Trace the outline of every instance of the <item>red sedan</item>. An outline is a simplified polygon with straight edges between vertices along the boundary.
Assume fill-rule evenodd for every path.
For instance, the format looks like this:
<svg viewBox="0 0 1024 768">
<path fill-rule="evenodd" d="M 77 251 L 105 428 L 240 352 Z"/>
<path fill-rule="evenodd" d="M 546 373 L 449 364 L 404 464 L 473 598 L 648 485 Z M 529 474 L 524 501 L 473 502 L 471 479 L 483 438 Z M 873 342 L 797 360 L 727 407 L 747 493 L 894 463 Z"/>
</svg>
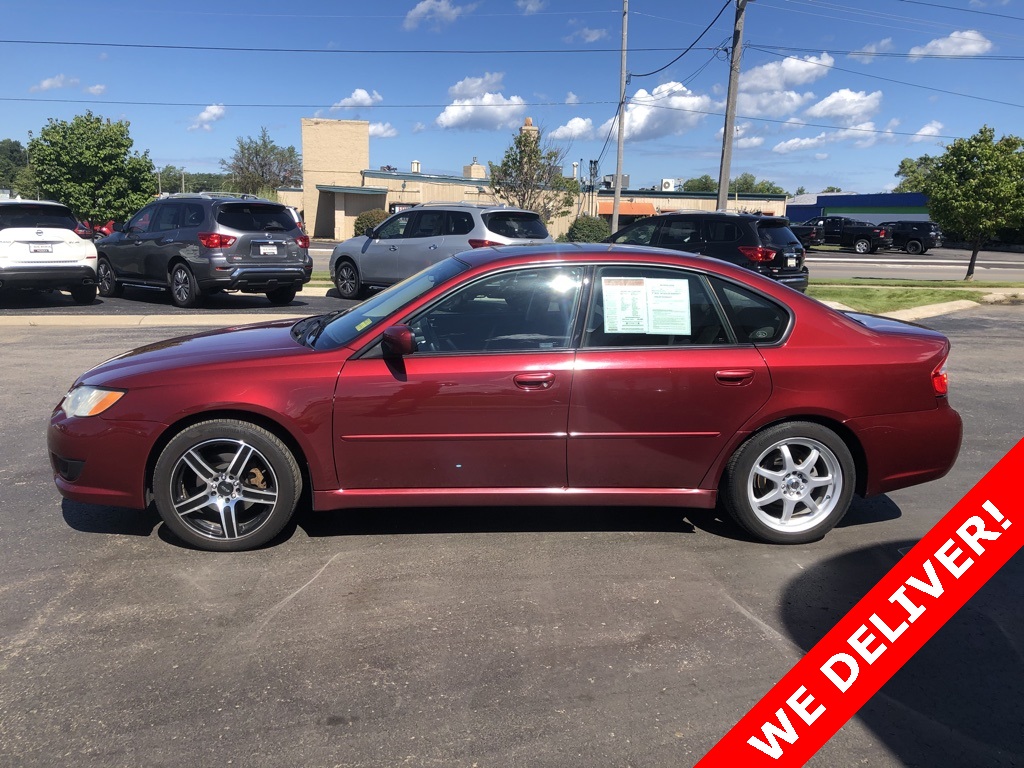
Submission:
<svg viewBox="0 0 1024 768">
<path fill-rule="evenodd" d="M 595 245 L 481 249 L 449 258 L 349 309 L 315 317 L 231 328 L 149 345 L 105 362 L 80 377 L 52 414 L 48 442 L 57 487 L 67 499 L 143 509 L 152 501 L 171 531 L 190 545 L 213 550 L 243 550 L 269 542 L 289 520 L 305 487 L 315 510 L 426 505 L 648 505 L 713 508 L 719 501 L 747 531 L 766 542 L 795 543 L 819 539 L 845 515 L 854 494 L 877 494 L 939 478 L 952 467 L 961 444 L 961 420 L 947 400 L 947 339 L 937 332 L 889 319 L 839 312 L 769 279 L 722 262 L 656 249 Z"/>
</svg>

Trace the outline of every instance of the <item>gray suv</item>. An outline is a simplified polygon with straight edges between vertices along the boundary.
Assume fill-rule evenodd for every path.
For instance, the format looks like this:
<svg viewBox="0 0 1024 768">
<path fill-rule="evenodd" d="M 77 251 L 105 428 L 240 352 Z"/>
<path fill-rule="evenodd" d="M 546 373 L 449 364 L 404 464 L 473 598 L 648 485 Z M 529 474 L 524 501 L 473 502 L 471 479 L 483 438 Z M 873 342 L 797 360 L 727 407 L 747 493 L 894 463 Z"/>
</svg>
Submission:
<svg viewBox="0 0 1024 768">
<path fill-rule="evenodd" d="M 365 296 L 367 289 L 394 284 L 451 255 L 474 248 L 503 245 L 531 245 L 553 242 L 544 223 L 537 213 L 507 206 L 463 203 L 424 203 L 392 215 L 378 226 L 335 246 L 329 262 L 331 279 L 343 299 L 356 299 Z"/>
<path fill-rule="evenodd" d="M 176 307 L 195 307 L 205 295 L 229 290 L 247 293 L 264 293 L 273 305 L 288 305 L 312 275 L 312 261 L 308 253 L 309 241 L 285 205 L 252 196 L 223 193 L 167 194 L 148 204 L 111 235 L 98 241 L 97 279 L 101 296 L 119 296 L 125 285 L 167 289 Z"/>
</svg>

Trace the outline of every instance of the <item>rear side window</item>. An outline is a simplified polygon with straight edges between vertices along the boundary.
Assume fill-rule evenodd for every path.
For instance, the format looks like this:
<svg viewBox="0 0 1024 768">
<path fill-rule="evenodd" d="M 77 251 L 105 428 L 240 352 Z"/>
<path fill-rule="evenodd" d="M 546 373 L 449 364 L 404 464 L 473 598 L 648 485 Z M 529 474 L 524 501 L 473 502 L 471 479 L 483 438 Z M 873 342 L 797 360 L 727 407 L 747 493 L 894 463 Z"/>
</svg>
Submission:
<svg viewBox="0 0 1024 768">
<path fill-rule="evenodd" d="M 709 278 L 729 321 L 732 324 L 738 343 L 769 343 L 779 340 L 785 332 L 789 323 L 789 314 L 785 309 L 763 296 L 740 286 L 717 278 Z"/>
<path fill-rule="evenodd" d="M 516 239 L 542 239 L 548 237 L 548 232 L 543 222 L 537 214 L 528 212 L 503 211 L 482 214 L 482 218 L 487 229 L 501 236 Z"/>
<path fill-rule="evenodd" d="M 228 203 L 220 206 L 217 213 L 217 223 L 224 227 L 245 232 L 284 231 L 295 229 L 297 225 L 284 206 L 275 204 L 247 203 Z"/>
<path fill-rule="evenodd" d="M 444 211 L 437 210 L 420 212 L 416 219 L 414 228 L 411 232 L 406 234 L 407 237 L 432 237 L 441 235 L 443 233 Z"/>
<path fill-rule="evenodd" d="M 662 226 L 659 234 L 657 244 L 661 247 L 685 250 L 698 244 L 699 240 L 699 220 L 678 219 L 665 222 Z"/>
<path fill-rule="evenodd" d="M 166 204 L 159 207 L 153 224 L 150 231 L 157 232 L 177 229 L 179 225 L 179 215 L 181 211 L 181 207 L 173 204 Z"/>
<path fill-rule="evenodd" d="M 799 245 L 799 240 L 787 225 L 769 224 L 766 222 L 758 222 L 758 231 L 761 245 L 774 246 Z"/>
<path fill-rule="evenodd" d="M 64 228 L 74 230 L 78 223 L 69 209 L 62 206 L 27 204 L 0 205 L 0 229 L 24 227 Z"/>
<path fill-rule="evenodd" d="M 742 237 L 742 230 L 737 223 L 729 221 L 717 221 L 711 220 L 707 222 L 707 239 L 709 243 L 735 243 L 740 241 Z"/>
<path fill-rule="evenodd" d="M 656 219 L 646 219 L 635 223 L 619 233 L 619 234 L 610 241 L 617 244 L 650 245 L 655 228 L 658 222 Z"/>
<path fill-rule="evenodd" d="M 447 214 L 447 233 L 454 235 L 465 235 L 470 233 L 474 227 L 474 221 L 471 214 L 464 211 L 449 211 Z"/>
</svg>

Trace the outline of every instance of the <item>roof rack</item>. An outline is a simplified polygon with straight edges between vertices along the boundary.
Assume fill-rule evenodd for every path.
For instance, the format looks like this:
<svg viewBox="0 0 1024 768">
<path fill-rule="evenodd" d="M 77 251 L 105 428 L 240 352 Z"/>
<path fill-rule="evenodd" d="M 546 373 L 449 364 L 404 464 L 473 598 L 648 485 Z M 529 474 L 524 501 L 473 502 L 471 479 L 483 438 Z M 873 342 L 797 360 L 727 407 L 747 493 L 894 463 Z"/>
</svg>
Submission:
<svg viewBox="0 0 1024 768">
<path fill-rule="evenodd" d="M 253 194 L 228 192 L 203 191 L 201 192 L 161 193 L 158 197 L 161 199 L 173 198 L 174 199 L 223 199 L 262 200 L 266 199 Z"/>
<path fill-rule="evenodd" d="M 505 208 L 510 207 L 505 204 L 499 203 L 480 203 L 460 201 L 428 201 L 416 204 L 411 207 L 451 206 L 485 209 L 490 208 Z"/>
</svg>

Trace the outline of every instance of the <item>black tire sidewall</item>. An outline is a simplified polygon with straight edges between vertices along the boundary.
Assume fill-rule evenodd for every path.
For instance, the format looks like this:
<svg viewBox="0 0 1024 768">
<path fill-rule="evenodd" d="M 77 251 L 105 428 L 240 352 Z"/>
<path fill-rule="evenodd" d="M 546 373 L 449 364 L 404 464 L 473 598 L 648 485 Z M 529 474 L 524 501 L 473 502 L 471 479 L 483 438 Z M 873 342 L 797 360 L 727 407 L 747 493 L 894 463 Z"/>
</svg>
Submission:
<svg viewBox="0 0 1024 768">
<path fill-rule="evenodd" d="M 266 296 L 269 301 L 276 306 L 283 306 L 289 304 L 294 300 L 297 293 L 296 289 L 292 288 L 279 288 L 274 290 L 267 292 Z"/>
<path fill-rule="evenodd" d="M 344 260 L 338 263 L 335 273 L 335 287 L 338 292 L 340 297 L 344 299 L 354 299 L 358 298 L 361 292 L 361 281 L 358 270 L 352 261 Z M 354 289 L 350 294 L 346 294 L 342 289 L 341 285 L 342 281 L 341 271 L 346 268 L 350 269 L 353 275 L 354 281 Z"/>
<path fill-rule="evenodd" d="M 174 305 L 180 308 L 191 308 L 197 306 L 199 299 L 199 291 L 197 282 L 191 270 L 186 266 L 182 264 L 177 264 L 171 268 L 169 275 L 169 288 L 171 295 L 171 300 Z M 187 274 L 189 289 L 189 297 L 184 301 L 180 302 L 174 289 L 174 276 L 180 270 Z"/>
<path fill-rule="evenodd" d="M 122 286 L 117 282 L 115 273 L 108 259 L 100 257 L 97 267 L 97 274 L 98 294 L 104 297 L 116 297 L 120 295 L 122 291 Z M 102 273 L 105 268 L 110 275 L 110 286 L 108 291 L 104 287 L 104 283 L 102 279 Z"/>
<path fill-rule="evenodd" d="M 97 285 L 90 285 L 88 286 L 77 286 L 69 290 L 74 302 L 81 305 L 89 305 L 95 302 L 97 294 Z"/>
</svg>

